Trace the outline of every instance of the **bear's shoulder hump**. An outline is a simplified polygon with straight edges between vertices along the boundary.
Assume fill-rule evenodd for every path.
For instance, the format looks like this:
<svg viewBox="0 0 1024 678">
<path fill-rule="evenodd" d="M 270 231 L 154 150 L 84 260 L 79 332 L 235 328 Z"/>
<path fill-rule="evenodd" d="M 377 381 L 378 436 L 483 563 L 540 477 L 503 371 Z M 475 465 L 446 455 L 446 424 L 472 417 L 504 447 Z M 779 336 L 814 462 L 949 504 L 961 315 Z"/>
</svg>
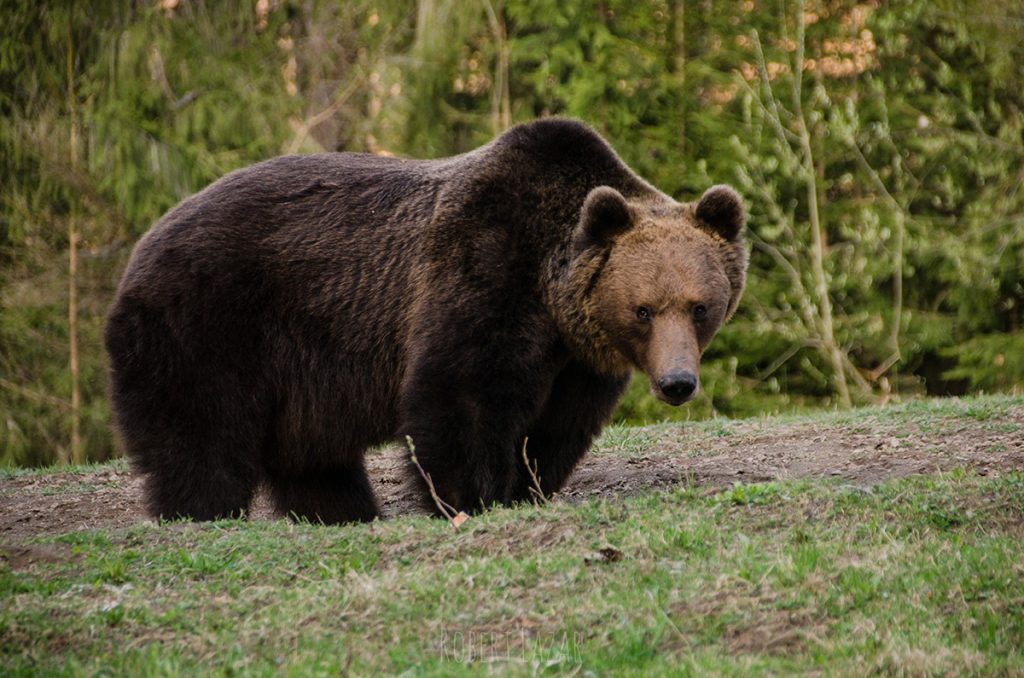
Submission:
<svg viewBox="0 0 1024 678">
<path fill-rule="evenodd" d="M 546 118 L 512 127 L 498 139 L 498 146 L 525 152 L 535 157 L 542 158 L 575 156 L 609 158 L 618 158 L 608 144 L 597 132 L 587 125 L 577 120 L 565 118 Z"/>
</svg>

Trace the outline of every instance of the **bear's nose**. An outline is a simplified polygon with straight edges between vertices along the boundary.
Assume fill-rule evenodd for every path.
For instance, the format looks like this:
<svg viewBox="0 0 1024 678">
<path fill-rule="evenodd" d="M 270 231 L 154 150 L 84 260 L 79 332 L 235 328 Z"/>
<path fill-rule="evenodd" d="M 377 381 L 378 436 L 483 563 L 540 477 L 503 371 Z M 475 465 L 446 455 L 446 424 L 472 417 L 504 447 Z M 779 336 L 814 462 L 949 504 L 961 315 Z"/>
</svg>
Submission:
<svg viewBox="0 0 1024 678">
<path fill-rule="evenodd" d="M 658 379 L 658 387 L 669 400 L 681 403 L 690 397 L 696 389 L 697 385 L 697 378 L 693 373 L 686 371 L 670 372 Z"/>
</svg>

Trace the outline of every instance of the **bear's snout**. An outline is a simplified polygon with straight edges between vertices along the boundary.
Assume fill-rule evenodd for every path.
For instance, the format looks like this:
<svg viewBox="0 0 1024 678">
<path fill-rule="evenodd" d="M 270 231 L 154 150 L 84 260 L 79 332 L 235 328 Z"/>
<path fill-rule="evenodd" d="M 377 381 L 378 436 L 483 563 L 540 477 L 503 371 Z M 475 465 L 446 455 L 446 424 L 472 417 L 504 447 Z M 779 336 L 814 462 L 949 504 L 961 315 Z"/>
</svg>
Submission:
<svg viewBox="0 0 1024 678">
<path fill-rule="evenodd" d="M 697 390 L 698 380 L 696 375 L 688 371 L 674 371 L 664 375 L 657 380 L 657 396 L 662 400 L 672 405 L 679 405 L 690 399 Z"/>
</svg>

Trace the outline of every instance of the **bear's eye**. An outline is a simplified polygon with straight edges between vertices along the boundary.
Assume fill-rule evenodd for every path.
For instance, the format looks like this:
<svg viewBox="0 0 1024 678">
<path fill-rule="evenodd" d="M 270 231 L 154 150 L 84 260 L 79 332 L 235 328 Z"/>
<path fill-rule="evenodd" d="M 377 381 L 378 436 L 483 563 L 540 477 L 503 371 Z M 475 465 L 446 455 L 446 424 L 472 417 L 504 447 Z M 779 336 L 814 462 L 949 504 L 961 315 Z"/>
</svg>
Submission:
<svg viewBox="0 0 1024 678">
<path fill-rule="evenodd" d="M 641 322 L 649 322 L 651 318 L 651 313 L 650 309 L 644 306 L 639 306 L 636 310 L 636 318 Z"/>
<path fill-rule="evenodd" d="M 703 304 L 698 304 L 693 307 L 692 313 L 694 320 L 699 321 L 704 320 L 707 315 L 707 307 Z"/>
</svg>

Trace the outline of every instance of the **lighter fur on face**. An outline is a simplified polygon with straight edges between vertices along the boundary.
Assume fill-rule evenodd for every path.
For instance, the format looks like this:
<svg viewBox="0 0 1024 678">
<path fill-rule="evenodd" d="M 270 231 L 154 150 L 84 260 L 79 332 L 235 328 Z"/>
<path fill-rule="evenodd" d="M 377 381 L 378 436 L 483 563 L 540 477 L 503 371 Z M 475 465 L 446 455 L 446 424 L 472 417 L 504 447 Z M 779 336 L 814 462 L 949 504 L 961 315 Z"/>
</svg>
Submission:
<svg viewBox="0 0 1024 678">
<path fill-rule="evenodd" d="M 692 205 L 659 201 L 629 203 L 634 217 L 633 226 L 602 247 L 591 248 L 574 258 L 562 278 L 562 290 L 573 298 L 558 316 L 560 327 L 575 352 L 600 372 L 623 373 L 635 367 L 647 373 L 653 382 L 670 370 L 698 372 L 700 357 L 719 327 L 733 315 L 743 289 L 747 254 L 741 240 L 731 242 L 701 226 Z M 707 319 L 696 323 L 692 316 L 698 303 L 707 309 Z M 650 321 L 644 322 L 636 316 L 640 306 L 650 311 Z"/>
</svg>

